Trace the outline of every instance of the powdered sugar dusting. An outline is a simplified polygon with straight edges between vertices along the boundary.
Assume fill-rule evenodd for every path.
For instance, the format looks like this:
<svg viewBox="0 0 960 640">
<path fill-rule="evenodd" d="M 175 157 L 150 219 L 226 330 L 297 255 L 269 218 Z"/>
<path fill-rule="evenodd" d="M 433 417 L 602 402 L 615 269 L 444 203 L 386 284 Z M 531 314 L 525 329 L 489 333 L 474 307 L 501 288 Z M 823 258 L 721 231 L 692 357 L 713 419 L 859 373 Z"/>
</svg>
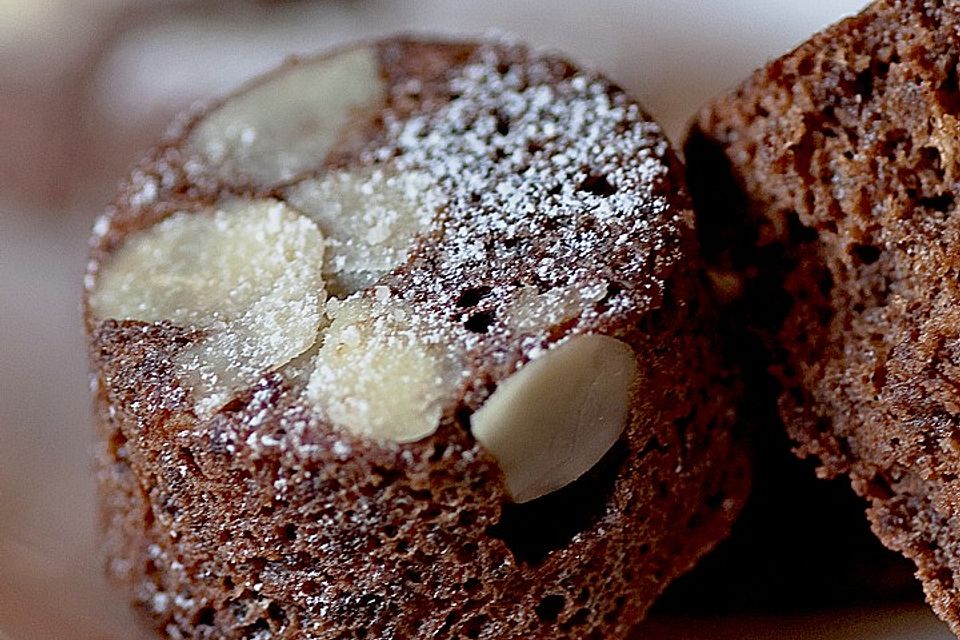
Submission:
<svg viewBox="0 0 960 640">
<path fill-rule="evenodd" d="M 523 48 L 494 44 L 481 48 L 473 62 L 451 75 L 449 91 L 454 98 L 438 108 L 406 118 L 387 117 L 387 143 L 365 155 L 367 163 L 391 162 L 395 171 L 427 173 L 446 198 L 441 241 L 423 249 L 430 257 L 410 266 L 396 284 L 405 297 L 419 306 L 419 340 L 451 345 L 458 360 L 465 362 L 464 352 L 482 353 L 495 358 L 516 352 L 506 345 L 520 341 L 523 353 L 532 354 L 550 346 L 549 333 L 558 325 L 577 318 L 584 328 L 631 310 L 661 286 L 653 274 L 670 260 L 663 238 L 675 239 L 683 223 L 657 188 L 667 177 L 667 143 L 658 125 L 648 120 L 636 104 L 600 76 L 577 72 L 552 58 L 530 59 Z M 467 291 L 486 286 L 491 292 L 476 305 L 451 314 Z M 623 283 L 645 283 L 627 295 L 616 295 Z M 460 383 L 468 380 L 473 372 L 463 370 Z M 664 262 L 651 266 L 653 255 Z"/>
<path fill-rule="evenodd" d="M 468 388 L 484 384 L 475 367 L 494 365 L 502 374 L 560 344 L 566 337 L 620 324 L 615 320 L 654 299 L 663 285 L 658 276 L 675 257 L 673 248 L 685 222 L 670 206 L 661 185 L 668 182 L 668 145 L 658 125 L 648 120 L 637 105 L 598 74 L 579 72 L 557 58 L 531 56 L 520 46 L 495 43 L 481 46 L 467 65 L 452 69 L 440 97 L 424 101 L 413 111 L 384 109 L 382 133 L 347 168 L 318 174 L 280 189 L 284 199 L 316 222 L 324 233 L 323 275 L 333 289 L 308 345 L 298 345 L 283 373 L 295 392 L 313 408 L 314 419 L 369 434 L 371 425 L 390 421 L 369 409 L 384 399 L 364 395 L 385 393 L 377 378 L 378 352 L 390 352 L 379 363 L 426 394 L 420 399 L 421 423 L 406 433 L 430 433 Z M 273 328 L 262 347 L 271 353 L 281 348 L 283 325 L 313 304 L 289 298 L 285 314 L 248 319 L 260 329 Z M 262 346 L 242 341 L 253 333 L 217 332 L 233 340 L 213 345 L 248 373 L 263 362 L 247 357 Z M 188 379 L 199 388 L 217 386 L 202 362 L 217 362 L 218 353 L 192 351 Z M 416 103 L 424 85 L 409 77 L 391 86 L 389 104 Z M 131 202 L 136 207 L 152 201 L 168 180 L 138 176 Z M 284 416 L 286 438 L 305 448 L 303 414 Z M 246 444 L 261 449 L 266 443 L 256 438 Z M 228 397 L 216 396 L 210 407 L 220 406 Z M 249 386 L 257 377 L 244 374 L 241 379 Z M 372 375 L 352 376 L 352 368 Z"/>
<path fill-rule="evenodd" d="M 239 390 L 259 379 L 263 372 L 285 364 L 311 346 L 320 325 L 320 308 L 324 295 L 320 267 L 323 257 L 323 239 L 315 224 L 276 200 L 235 201 L 223 203 L 216 210 L 197 213 L 178 213 L 145 232 L 132 237 L 100 273 L 89 302 L 96 317 L 156 322 L 166 321 L 203 330 L 205 336 L 178 355 L 178 370 L 183 380 L 193 389 L 196 407 L 206 415 L 222 406 Z"/>
<path fill-rule="evenodd" d="M 324 277 L 330 292 L 341 297 L 373 285 L 380 277 L 405 261 L 413 245 L 415 237 L 429 227 L 443 202 L 443 195 L 435 186 L 429 175 L 415 171 L 396 173 L 387 167 L 377 166 L 366 170 L 339 171 L 301 181 L 284 190 L 287 201 L 316 222 L 323 233 L 326 246 L 324 265 Z"/>
<path fill-rule="evenodd" d="M 602 312 L 597 305 L 610 294 L 613 278 L 638 281 L 639 272 L 650 269 L 641 250 L 656 251 L 656 236 L 671 232 L 667 200 L 653 191 L 666 174 L 667 144 L 658 126 L 646 120 L 638 106 L 599 77 L 573 73 L 549 60 L 529 60 L 521 49 L 494 45 L 481 49 L 474 63 L 453 72 L 448 86 L 453 98 L 434 109 L 403 118 L 386 112 L 386 142 L 362 155 L 362 161 L 373 167 L 388 165 L 392 174 L 413 176 L 434 188 L 414 191 L 422 212 L 440 210 L 436 242 L 423 243 L 412 261 L 392 280 L 412 311 L 402 323 L 390 323 L 387 339 L 406 345 L 417 345 L 446 366 L 428 366 L 430 382 L 409 383 L 406 389 L 429 390 L 427 398 L 456 398 L 455 390 L 472 380 L 471 355 L 483 353 L 497 357 L 517 352 L 506 345 L 519 339 L 528 357 L 558 343 L 547 338 L 554 327 L 593 315 L 621 313 L 637 299 L 610 300 Z M 321 362 L 311 379 L 309 396 L 317 403 L 325 388 L 343 390 L 330 374 L 330 366 Z M 475 309 L 462 304 L 463 290 L 471 285 L 489 286 L 490 294 Z M 383 400 L 360 393 L 350 399 L 360 409 Z M 350 334 L 341 330 L 337 339 L 341 349 L 353 350 Z M 364 344 L 372 340 L 368 324 L 362 324 Z M 376 372 L 373 360 L 353 365 Z M 372 293 L 378 302 L 387 287 L 377 286 Z M 435 371 L 445 373 L 438 388 Z M 350 300 L 371 294 L 362 290 Z M 410 85 L 393 88 L 402 94 Z M 321 399 L 321 413 L 330 414 Z"/>
<path fill-rule="evenodd" d="M 411 329 L 417 325 L 414 312 L 397 299 L 383 294 L 383 288 L 378 288 L 374 298 L 352 297 L 337 306 L 331 326 L 324 332 L 323 342 L 306 390 L 306 396 L 326 420 L 361 435 L 399 442 L 418 440 L 434 432 L 439 424 L 443 407 L 451 394 L 450 375 L 444 371 L 443 355 L 436 346 L 423 343 Z"/>
</svg>

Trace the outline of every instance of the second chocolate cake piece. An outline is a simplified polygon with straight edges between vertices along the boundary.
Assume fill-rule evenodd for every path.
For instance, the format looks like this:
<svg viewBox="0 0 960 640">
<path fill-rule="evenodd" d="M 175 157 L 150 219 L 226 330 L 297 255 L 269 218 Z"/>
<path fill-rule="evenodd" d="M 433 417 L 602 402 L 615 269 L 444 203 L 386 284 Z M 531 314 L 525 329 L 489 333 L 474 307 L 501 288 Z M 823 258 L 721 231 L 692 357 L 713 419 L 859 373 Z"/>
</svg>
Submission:
<svg viewBox="0 0 960 640">
<path fill-rule="evenodd" d="M 744 458 L 732 435 L 731 387 L 709 334 L 692 219 L 680 165 L 660 130 L 633 100 L 602 76 L 514 44 L 386 40 L 287 65 L 187 120 L 137 167 L 95 232 L 85 305 L 103 446 L 99 473 L 110 574 L 163 632 L 175 638 L 623 638 L 662 589 L 726 534 L 746 494 Z"/>
<path fill-rule="evenodd" d="M 697 118 L 686 145 L 690 179 L 704 244 L 719 285 L 746 300 L 743 319 L 766 346 L 770 369 L 781 383 L 780 414 L 801 455 L 817 457 L 824 475 L 849 474 L 855 489 L 870 501 L 869 518 L 881 541 L 915 561 L 929 600 L 937 612 L 960 633 L 960 445 L 960 219 L 956 202 L 960 165 L 960 91 L 958 84 L 960 9 L 955 2 L 913 1 L 873 3 L 861 14 L 837 24 L 755 74 L 735 92 L 710 104 Z"/>
</svg>

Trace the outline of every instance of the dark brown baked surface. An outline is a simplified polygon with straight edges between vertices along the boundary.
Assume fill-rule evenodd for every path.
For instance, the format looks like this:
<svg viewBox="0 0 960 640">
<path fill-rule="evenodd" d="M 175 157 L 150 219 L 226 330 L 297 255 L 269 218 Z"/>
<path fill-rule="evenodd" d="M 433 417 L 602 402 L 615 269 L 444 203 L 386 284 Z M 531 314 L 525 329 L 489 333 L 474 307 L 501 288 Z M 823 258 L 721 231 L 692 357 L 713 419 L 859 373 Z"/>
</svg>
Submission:
<svg viewBox="0 0 960 640">
<path fill-rule="evenodd" d="M 868 517 L 882 542 L 913 560 L 929 601 L 939 615 L 960 633 L 960 530 L 955 519 L 960 493 L 960 405 L 958 393 L 958 219 L 956 205 L 960 158 L 957 154 L 960 95 L 958 72 L 960 11 L 954 2 L 877 1 L 860 14 L 831 27 L 757 73 L 734 92 L 708 105 L 696 118 L 686 143 L 689 179 L 705 253 L 720 284 L 745 300 L 736 319 L 754 331 L 741 342 L 742 350 L 764 361 L 779 383 L 779 412 L 801 456 L 817 459 L 823 476 L 849 475 L 854 489 L 869 501 Z"/>
<path fill-rule="evenodd" d="M 460 346 L 467 371 L 434 434 L 412 443 L 394 444 L 353 435 L 318 418 L 302 397 L 302 380 L 270 370 L 208 417 L 201 413 L 174 368 L 176 355 L 202 336 L 191 327 L 94 317 L 89 301 L 100 272 L 127 238 L 178 211 L 190 211 L 224 197 L 283 196 L 277 186 L 225 181 L 192 166 L 183 142 L 207 111 L 188 117 L 136 167 L 96 230 L 87 287 L 86 319 L 96 384 L 97 421 L 103 442 L 98 471 L 109 573 L 162 632 L 172 638 L 623 638 L 663 588 L 726 535 L 746 495 L 745 458 L 733 435 L 732 382 L 703 323 L 710 313 L 700 281 L 696 242 L 681 167 L 659 128 L 622 91 L 598 74 L 582 72 L 558 57 L 534 55 L 521 46 L 497 43 L 479 45 L 392 39 L 375 45 L 390 90 L 382 109 L 311 170 L 313 174 L 395 156 L 433 174 L 448 196 L 435 231 L 419 236 L 407 260 L 375 283 L 411 304 L 436 337 Z M 639 372 L 627 429 L 603 460 L 573 484 L 528 504 L 510 503 L 497 462 L 470 434 L 470 416 L 518 364 L 568 337 L 590 333 L 614 336 L 636 349 Z M 510 328 L 504 312 L 525 289 L 583 285 L 584 279 L 606 285 L 577 315 L 533 331 Z M 417 119 L 424 138 L 414 145 L 394 131 Z M 464 169 L 450 169 L 449 147 L 463 144 Z M 567 146 L 565 133 L 588 141 L 579 147 Z M 461 183 L 469 168 L 480 192 Z M 530 129 L 530 119 L 551 129 Z"/>
</svg>

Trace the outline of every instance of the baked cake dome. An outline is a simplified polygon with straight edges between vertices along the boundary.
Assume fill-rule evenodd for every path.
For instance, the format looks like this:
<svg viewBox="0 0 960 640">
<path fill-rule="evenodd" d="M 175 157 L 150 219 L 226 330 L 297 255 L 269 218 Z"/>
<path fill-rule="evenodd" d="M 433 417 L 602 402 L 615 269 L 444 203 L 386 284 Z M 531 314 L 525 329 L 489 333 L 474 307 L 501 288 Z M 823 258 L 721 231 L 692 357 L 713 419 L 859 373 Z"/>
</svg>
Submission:
<svg viewBox="0 0 960 640">
<path fill-rule="evenodd" d="M 666 584 L 726 535 L 746 492 L 744 455 L 733 437 L 732 385 L 710 338 L 693 224 L 679 162 L 658 127 L 630 97 L 601 75 L 509 42 L 454 42 L 394 38 L 290 62 L 228 97 L 185 117 L 133 171 L 95 231 L 84 299 L 102 447 L 99 474 L 109 571 L 158 628 L 170 638 L 623 638 Z"/>
</svg>

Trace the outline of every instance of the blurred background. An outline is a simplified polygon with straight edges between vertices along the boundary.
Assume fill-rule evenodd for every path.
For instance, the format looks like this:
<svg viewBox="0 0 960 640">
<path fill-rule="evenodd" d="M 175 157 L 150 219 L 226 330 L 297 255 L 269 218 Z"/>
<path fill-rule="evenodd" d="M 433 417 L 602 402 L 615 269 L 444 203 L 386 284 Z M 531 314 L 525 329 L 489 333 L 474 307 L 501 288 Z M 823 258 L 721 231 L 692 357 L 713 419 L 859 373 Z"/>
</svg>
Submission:
<svg viewBox="0 0 960 640">
<path fill-rule="evenodd" d="M 69 639 L 117 640 L 146 637 L 122 602 L 103 582 L 96 547 L 94 496 L 89 459 L 92 435 L 85 353 L 78 309 L 88 230 L 127 168 L 160 133 L 172 115 L 198 99 L 215 96 L 295 53 L 308 53 L 354 39 L 402 31 L 476 35 L 496 31 L 515 34 L 537 46 L 561 49 L 585 65 L 598 67 L 638 97 L 676 141 L 696 107 L 827 24 L 862 7 L 864 0 L 635 0 L 425 1 L 341 0 L 316 1 L 0 0 L 0 640 Z M 754 496 L 733 537 L 691 574 L 673 586 L 636 637 L 666 639 L 736 638 L 929 640 L 952 637 L 924 606 L 908 565 L 883 549 L 867 532 L 860 503 L 844 484 L 813 481 L 811 467 L 791 459 L 786 442 L 774 428 L 764 432 Z"/>
</svg>

